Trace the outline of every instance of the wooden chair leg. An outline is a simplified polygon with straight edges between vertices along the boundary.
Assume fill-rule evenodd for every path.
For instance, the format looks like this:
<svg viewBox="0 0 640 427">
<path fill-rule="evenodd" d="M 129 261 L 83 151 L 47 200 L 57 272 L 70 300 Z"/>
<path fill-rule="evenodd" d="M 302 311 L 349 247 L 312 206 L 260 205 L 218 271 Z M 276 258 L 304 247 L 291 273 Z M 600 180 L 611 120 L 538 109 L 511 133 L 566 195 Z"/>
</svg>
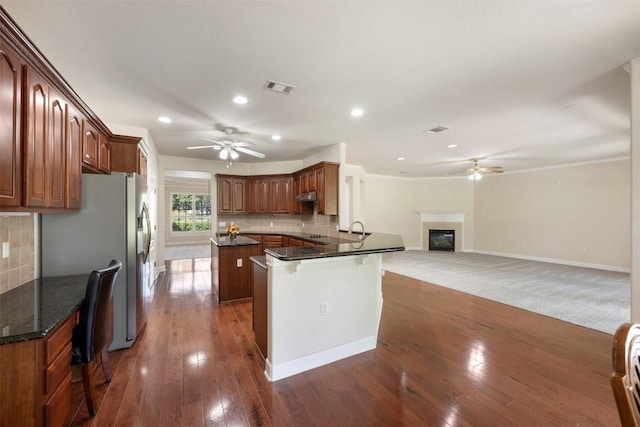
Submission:
<svg viewBox="0 0 640 427">
<path fill-rule="evenodd" d="M 112 378 L 112 374 L 110 366 L 109 358 L 107 353 L 107 349 L 103 349 L 101 353 L 101 362 L 105 378 L 105 382 L 109 383 L 110 382 Z"/>
<path fill-rule="evenodd" d="M 89 415 L 94 416 L 96 412 L 95 404 L 96 406 L 96 398 L 93 374 L 95 361 L 89 361 L 91 362 L 82 365 L 83 383 Z"/>
</svg>

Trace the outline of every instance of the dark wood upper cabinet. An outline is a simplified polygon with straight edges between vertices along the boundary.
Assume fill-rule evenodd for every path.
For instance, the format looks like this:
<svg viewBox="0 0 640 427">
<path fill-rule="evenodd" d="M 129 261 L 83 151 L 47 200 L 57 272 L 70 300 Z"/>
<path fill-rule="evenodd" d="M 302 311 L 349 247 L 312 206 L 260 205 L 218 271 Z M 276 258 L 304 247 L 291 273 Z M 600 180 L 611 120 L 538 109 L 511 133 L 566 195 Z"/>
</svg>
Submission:
<svg viewBox="0 0 640 427">
<path fill-rule="evenodd" d="M 284 176 L 274 176 L 269 179 L 269 212 L 274 213 L 291 213 L 292 185 L 293 178 L 289 175 Z"/>
<path fill-rule="evenodd" d="M 82 119 L 73 108 L 67 105 L 67 155 L 66 166 L 67 170 L 66 177 L 66 200 L 65 207 L 71 209 L 77 209 L 81 208 L 81 175 L 82 171 L 81 167 L 82 163 Z"/>
<path fill-rule="evenodd" d="M 83 165 L 85 170 L 89 172 L 109 174 L 111 171 L 111 150 L 109 140 L 100 132 L 96 128 L 92 123 L 85 119 L 83 122 Z"/>
<path fill-rule="evenodd" d="M 338 215 L 338 173 L 339 163 L 322 162 L 291 174 L 255 176 L 218 175 L 218 213 L 234 213 L 243 212 L 261 214 L 267 213 L 282 214 L 312 214 L 313 204 L 308 202 L 301 203 L 294 199 L 298 194 L 313 191 L 317 192 L 317 212 L 324 215 Z M 241 188 L 236 188 L 236 193 L 232 195 L 234 180 L 239 180 L 242 184 Z M 246 201 L 246 210 L 241 209 L 240 205 L 234 206 L 233 201 Z"/>
<path fill-rule="evenodd" d="M 28 207 L 46 207 L 46 197 L 47 187 L 45 177 L 45 167 L 47 155 L 47 125 L 48 87 L 43 78 L 29 68 L 25 68 L 27 91 L 27 104 L 25 121 L 24 162 L 24 205 Z"/>
<path fill-rule="evenodd" d="M 22 68 L 23 62 L 15 52 L 0 38 L 0 92 L 3 96 L 0 96 L 0 207 L 17 207 L 22 205 L 22 158 L 20 132 L 22 101 Z"/>
<path fill-rule="evenodd" d="M 110 144 L 106 136 L 100 133 L 99 132 L 98 139 L 98 170 L 103 173 L 107 174 L 111 174 L 111 153 Z"/>
<path fill-rule="evenodd" d="M 256 177 L 251 177 L 247 178 L 247 197 L 248 213 L 267 213 L 269 208 L 269 201 L 268 197 L 269 185 L 269 180 L 265 177 L 260 176 Z"/>
<path fill-rule="evenodd" d="M 142 138 L 138 137 L 134 137 L 118 135 L 114 135 L 110 140 L 111 150 L 111 172 L 137 173 L 146 178 L 147 170 L 147 159 L 139 144 Z"/>
<path fill-rule="evenodd" d="M 246 213 L 246 179 L 244 178 L 228 176 L 218 176 L 218 213 Z"/>
<path fill-rule="evenodd" d="M 48 119 L 49 125 L 47 140 L 45 163 L 46 199 L 46 206 L 54 208 L 65 208 L 66 174 L 66 102 L 54 91 L 49 89 L 49 115 Z"/>
</svg>

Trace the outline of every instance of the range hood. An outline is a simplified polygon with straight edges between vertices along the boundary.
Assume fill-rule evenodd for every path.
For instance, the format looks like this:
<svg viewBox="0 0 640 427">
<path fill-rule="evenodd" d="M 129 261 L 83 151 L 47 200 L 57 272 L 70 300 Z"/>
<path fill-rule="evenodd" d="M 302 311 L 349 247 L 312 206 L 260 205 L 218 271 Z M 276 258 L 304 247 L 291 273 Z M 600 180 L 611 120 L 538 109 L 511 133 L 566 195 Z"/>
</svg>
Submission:
<svg viewBox="0 0 640 427">
<path fill-rule="evenodd" d="M 298 201 L 303 202 L 313 202 L 317 200 L 317 192 L 313 191 L 314 192 L 301 193 L 294 198 Z"/>
</svg>

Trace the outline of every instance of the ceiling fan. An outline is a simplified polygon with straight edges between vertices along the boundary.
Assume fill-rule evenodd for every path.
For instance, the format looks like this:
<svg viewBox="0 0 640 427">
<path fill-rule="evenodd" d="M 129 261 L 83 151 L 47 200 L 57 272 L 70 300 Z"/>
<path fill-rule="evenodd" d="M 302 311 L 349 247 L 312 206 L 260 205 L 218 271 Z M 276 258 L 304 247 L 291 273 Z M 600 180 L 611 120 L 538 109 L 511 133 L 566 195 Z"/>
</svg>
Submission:
<svg viewBox="0 0 640 427">
<path fill-rule="evenodd" d="M 232 161 L 239 158 L 238 151 L 259 158 L 265 158 L 265 154 L 246 148 L 255 145 L 255 143 L 247 141 L 239 141 L 231 137 L 233 129 L 229 128 L 225 128 L 224 131 L 226 135 L 218 140 L 204 138 L 208 141 L 215 143 L 211 145 L 193 146 L 186 147 L 191 150 L 211 148 L 215 150 L 220 151 L 219 158 L 227 161 L 227 168 L 232 165 Z"/>
<path fill-rule="evenodd" d="M 467 177 L 471 180 L 476 181 L 482 179 L 482 174 L 487 173 L 487 174 L 494 173 L 503 173 L 503 168 L 498 166 L 499 167 L 484 167 L 479 164 L 480 158 L 474 158 L 470 160 L 474 163 L 471 168 L 465 171 L 471 174 Z"/>
</svg>

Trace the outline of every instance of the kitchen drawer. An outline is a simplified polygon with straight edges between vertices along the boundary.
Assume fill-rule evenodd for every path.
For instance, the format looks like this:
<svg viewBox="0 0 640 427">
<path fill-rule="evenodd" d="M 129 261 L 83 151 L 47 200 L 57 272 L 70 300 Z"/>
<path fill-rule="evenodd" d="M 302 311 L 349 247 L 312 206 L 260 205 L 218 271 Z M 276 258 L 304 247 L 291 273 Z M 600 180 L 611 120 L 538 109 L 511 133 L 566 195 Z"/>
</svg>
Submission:
<svg viewBox="0 0 640 427">
<path fill-rule="evenodd" d="M 49 366 L 62 351 L 71 347 L 71 340 L 73 327 L 75 326 L 75 322 L 76 316 L 71 315 L 62 325 L 60 325 L 50 337 L 46 337 L 44 343 L 44 350 L 45 354 L 44 365 Z"/>
<path fill-rule="evenodd" d="M 283 240 L 282 236 L 278 235 L 265 235 L 267 236 L 263 236 L 263 249 L 272 248 L 276 248 L 283 247 Z"/>
<path fill-rule="evenodd" d="M 48 366 L 44 370 L 44 394 L 47 394 L 54 390 L 62 381 L 67 376 L 71 373 L 71 346 L 70 343 L 66 350 L 61 352 L 57 358 Z"/>
<path fill-rule="evenodd" d="M 71 388 L 72 378 L 70 370 L 69 374 L 65 377 L 60 385 L 43 406 L 44 414 L 44 425 L 48 427 L 59 427 L 66 426 L 71 411 L 72 399 L 72 392 Z"/>
</svg>

